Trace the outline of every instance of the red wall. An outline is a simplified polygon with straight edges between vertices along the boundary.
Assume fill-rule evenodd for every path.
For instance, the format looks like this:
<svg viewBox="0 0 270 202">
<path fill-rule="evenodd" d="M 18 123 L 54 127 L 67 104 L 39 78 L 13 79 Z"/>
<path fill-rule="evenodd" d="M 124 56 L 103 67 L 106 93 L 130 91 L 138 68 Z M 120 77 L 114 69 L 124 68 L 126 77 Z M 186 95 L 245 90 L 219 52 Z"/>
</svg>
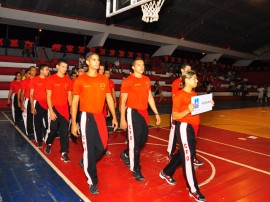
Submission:
<svg viewBox="0 0 270 202">
<path fill-rule="evenodd" d="M 267 72 L 243 72 L 242 74 L 244 78 L 248 78 L 252 85 L 253 84 L 262 85 L 267 84 L 265 85 L 270 85 L 270 73 L 269 71 Z"/>
</svg>

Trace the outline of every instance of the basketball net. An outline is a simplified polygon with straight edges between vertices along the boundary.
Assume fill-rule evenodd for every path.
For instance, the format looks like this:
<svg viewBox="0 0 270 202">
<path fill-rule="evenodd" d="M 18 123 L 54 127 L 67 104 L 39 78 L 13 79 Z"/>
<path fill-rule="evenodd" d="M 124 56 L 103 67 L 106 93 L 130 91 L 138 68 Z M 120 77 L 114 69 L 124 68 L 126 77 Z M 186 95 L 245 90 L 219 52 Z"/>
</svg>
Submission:
<svg viewBox="0 0 270 202">
<path fill-rule="evenodd" d="M 162 6 L 165 0 L 154 0 L 152 1 L 151 1 L 142 5 L 141 4 L 142 13 L 143 11 L 142 21 L 146 22 L 146 23 L 150 22 L 158 21 L 159 17 L 158 12 L 159 14 L 160 9 Z"/>
</svg>

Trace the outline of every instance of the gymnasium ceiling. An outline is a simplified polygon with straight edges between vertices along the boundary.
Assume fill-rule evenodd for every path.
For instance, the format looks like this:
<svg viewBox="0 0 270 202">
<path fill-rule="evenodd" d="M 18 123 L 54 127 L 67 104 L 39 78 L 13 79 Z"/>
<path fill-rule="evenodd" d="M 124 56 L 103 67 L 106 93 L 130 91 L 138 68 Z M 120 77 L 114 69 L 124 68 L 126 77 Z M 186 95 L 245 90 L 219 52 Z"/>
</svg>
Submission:
<svg viewBox="0 0 270 202">
<path fill-rule="evenodd" d="M 139 7 L 118 15 L 109 19 L 105 18 L 106 0 L 26 0 L 0 0 L 3 7 L 15 8 L 48 14 L 58 15 L 73 18 L 85 19 L 94 22 L 122 27 L 178 38 L 183 38 L 186 40 L 230 49 L 257 55 L 261 55 L 270 50 L 270 0 L 166 0 L 160 12 L 160 18 L 158 22 L 152 23 L 144 23 L 141 19 L 142 13 Z"/>
</svg>

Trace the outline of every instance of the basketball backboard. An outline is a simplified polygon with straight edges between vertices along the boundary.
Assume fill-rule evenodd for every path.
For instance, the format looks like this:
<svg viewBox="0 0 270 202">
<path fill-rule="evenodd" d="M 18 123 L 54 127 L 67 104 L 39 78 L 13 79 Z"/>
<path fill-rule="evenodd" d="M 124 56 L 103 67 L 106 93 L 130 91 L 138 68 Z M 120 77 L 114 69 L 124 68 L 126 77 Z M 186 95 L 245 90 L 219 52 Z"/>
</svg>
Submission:
<svg viewBox="0 0 270 202">
<path fill-rule="evenodd" d="M 108 18 L 118 14 L 136 7 L 149 2 L 153 0 L 107 0 L 106 13 L 106 17 Z"/>
</svg>

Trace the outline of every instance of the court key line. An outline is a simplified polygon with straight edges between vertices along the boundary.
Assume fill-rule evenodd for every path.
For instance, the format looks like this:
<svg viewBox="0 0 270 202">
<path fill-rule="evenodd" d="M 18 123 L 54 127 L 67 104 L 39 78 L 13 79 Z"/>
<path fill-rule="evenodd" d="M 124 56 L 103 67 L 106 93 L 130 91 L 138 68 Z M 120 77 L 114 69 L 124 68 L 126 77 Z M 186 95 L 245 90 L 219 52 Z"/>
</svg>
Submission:
<svg viewBox="0 0 270 202">
<path fill-rule="evenodd" d="M 226 161 L 233 164 L 247 168 L 252 170 L 266 174 L 266 175 L 270 175 L 270 172 L 260 169 L 250 166 L 249 166 L 245 164 L 239 163 L 235 161 L 230 160 L 222 157 L 220 157 L 216 155 L 211 154 L 206 152 L 200 151 L 202 150 L 196 150 L 199 152 L 212 157 L 225 161 Z M 161 140 L 161 141 L 168 142 L 167 140 L 160 138 L 150 135 L 149 135 L 150 137 Z"/>
<path fill-rule="evenodd" d="M 205 157 L 199 154 L 196 154 L 199 156 L 209 163 L 212 170 L 210 177 L 203 182 L 199 184 L 200 187 L 205 185 L 209 183 L 211 181 L 212 181 L 215 176 L 216 172 L 215 166 L 214 166 L 212 162 Z M 166 145 L 162 144 L 150 143 L 145 143 L 149 145 L 162 146 L 167 147 L 167 143 Z M 126 144 L 124 143 L 109 143 L 111 144 L 107 144 L 110 146 L 122 144 Z M 151 137 L 150 133 L 149 136 Z"/>
<path fill-rule="evenodd" d="M 268 154 L 263 153 L 254 151 L 252 150 L 246 149 L 241 147 L 235 146 L 228 144 L 212 140 L 206 138 L 198 137 L 200 139 L 212 142 L 223 145 L 234 148 L 241 150 L 242 150 L 253 153 L 265 156 L 270 157 L 270 155 Z M 163 128 L 162 126 L 162 129 L 166 130 L 170 130 L 171 129 Z"/>
<path fill-rule="evenodd" d="M 18 127 L 14 125 L 10 118 L 4 113 L 6 112 L 2 112 L 2 113 L 9 121 L 15 128 L 26 141 L 38 152 L 41 156 L 52 168 L 68 185 L 83 201 L 85 201 L 92 202 L 74 185 L 55 165 L 36 147 L 27 137 Z"/>
</svg>

